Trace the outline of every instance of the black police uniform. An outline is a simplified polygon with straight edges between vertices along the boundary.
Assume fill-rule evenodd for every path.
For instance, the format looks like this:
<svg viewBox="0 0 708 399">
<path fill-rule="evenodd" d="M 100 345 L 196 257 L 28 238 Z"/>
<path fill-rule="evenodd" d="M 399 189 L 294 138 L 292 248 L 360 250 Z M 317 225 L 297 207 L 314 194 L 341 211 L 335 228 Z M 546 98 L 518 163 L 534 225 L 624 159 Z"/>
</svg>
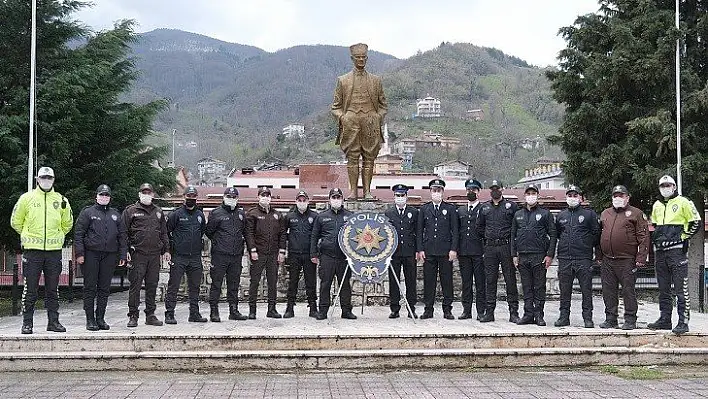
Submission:
<svg viewBox="0 0 708 399">
<path fill-rule="evenodd" d="M 503 197 L 497 205 L 491 200 L 483 204 L 477 219 L 477 230 L 479 235 L 484 238 L 484 257 L 486 284 L 486 302 L 485 311 L 486 321 L 494 321 L 494 313 L 496 305 L 499 268 L 500 263 L 506 287 L 506 297 L 511 319 L 518 319 L 518 293 L 516 271 L 512 261 L 510 241 L 511 233 L 511 227 L 515 214 L 518 209 L 516 204 Z"/>
<path fill-rule="evenodd" d="M 420 209 L 417 228 L 417 250 L 425 252 L 424 271 L 424 290 L 425 318 L 432 317 L 437 283 L 437 276 L 439 275 L 443 296 L 442 309 L 446 317 L 451 316 L 453 297 L 452 263 L 449 259 L 449 251 L 458 251 L 459 230 L 457 213 L 455 205 L 443 201 L 437 206 L 431 202 L 424 204 Z"/>
<path fill-rule="evenodd" d="M 466 316 L 471 313 L 471 308 L 473 300 L 473 285 L 476 292 L 474 299 L 476 303 L 477 316 L 478 320 L 485 312 L 486 280 L 483 256 L 483 240 L 476 230 L 477 219 L 482 206 L 479 201 L 473 205 L 463 205 L 458 207 L 459 231 L 459 248 L 458 255 L 462 284 L 461 300 L 463 307 L 463 315 Z"/>
<path fill-rule="evenodd" d="M 313 227 L 310 244 L 310 258 L 319 258 L 319 273 L 320 283 L 319 312 L 321 317 L 327 315 L 331 302 L 331 288 L 335 275 L 339 284 L 344 281 L 340 293 L 340 302 L 343 315 L 350 315 L 352 310 L 351 297 L 351 288 L 350 281 L 351 273 L 348 269 L 348 262 L 338 243 L 338 233 L 353 213 L 343 208 L 336 211 L 330 208 L 317 215 Z"/>
<path fill-rule="evenodd" d="M 167 291 L 165 298 L 166 317 L 173 316 L 176 305 L 177 295 L 182 279 L 186 272 L 187 278 L 190 319 L 199 315 L 199 290 L 203 273 L 202 256 L 203 243 L 202 238 L 206 225 L 206 220 L 202 211 L 196 207 L 190 210 L 186 208 L 185 204 L 168 215 L 167 228 L 170 239 L 173 254 Z"/>
<path fill-rule="evenodd" d="M 230 313 L 229 318 L 235 320 L 243 320 L 246 316 L 242 316 L 238 310 L 239 292 L 245 241 L 245 214 L 242 208 L 228 206 L 223 204 L 211 211 L 205 230 L 205 234 L 211 241 L 211 266 L 210 270 L 211 284 L 209 296 L 210 306 L 213 310 L 218 307 L 224 277 L 226 277 L 227 291 L 226 295 Z"/>
<path fill-rule="evenodd" d="M 518 268 L 521 278 L 524 297 L 524 315 L 521 322 L 526 323 L 535 322 L 541 325 L 545 325 L 543 318 L 546 293 L 546 267 L 544 261 L 545 257 L 554 257 L 557 237 L 554 217 L 548 210 L 537 205 L 530 208 L 524 207 L 515 213 L 511 231 L 511 251 L 513 256 L 518 256 Z"/>
<path fill-rule="evenodd" d="M 303 213 L 296 209 L 294 209 L 285 216 L 285 226 L 287 230 L 287 248 L 289 272 L 289 281 L 287 295 L 287 304 L 289 309 L 295 305 L 301 272 L 304 274 L 305 288 L 308 305 L 311 311 L 317 309 L 317 293 L 316 289 L 317 279 L 317 265 L 311 261 L 310 252 L 310 244 L 313 227 L 318 214 L 309 208 Z"/>
<path fill-rule="evenodd" d="M 393 255 L 389 269 L 389 287 L 390 307 L 392 314 L 396 314 L 401 310 L 400 299 L 400 289 L 394 277 L 394 273 L 400 283 L 401 268 L 403 272 L 406 288 L 406 299 L 412 311 L 415 315 L 415 305 L 417 301 L 417 265 L 415 257 L 417 242 L 417 237 L 418 209 L 407 205 L 403 208 L 398 208 L 395 204 L 385 211 L 385 215 L 396 230 L 398 237 L 398 245 Z"/>
<path fill-rule="evenodd" d="M 598 215 L 592 210 L 579 206 L 565 209 L 556 216 L 556 228 L 558 235 L 557 256 L 559 264 L 558 271 L 560 290 L 560 321 L 565 321 L 569 324 L 573 280 L 577 277 L 582 296 L 582 316 L 585 321 L 592 321 L 593 304 L 592 297 L 592 269 L 593 249 L 599 245 L 600 232 L 601 232 Z"/>
</svg>

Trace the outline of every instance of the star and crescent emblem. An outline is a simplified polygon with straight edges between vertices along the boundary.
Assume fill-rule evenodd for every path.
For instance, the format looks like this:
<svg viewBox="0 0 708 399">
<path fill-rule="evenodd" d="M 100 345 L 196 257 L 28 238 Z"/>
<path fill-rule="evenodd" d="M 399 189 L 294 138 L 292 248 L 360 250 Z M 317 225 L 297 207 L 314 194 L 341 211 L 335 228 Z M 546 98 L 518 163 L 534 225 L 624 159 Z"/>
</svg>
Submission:
<svg viewBox="0 0 708 399">
<path fill-rule="evenodd" d="M 380 282 L 385 276 L 389 263 L 398 243 L 398 236 L 393 226 L 385 215 L 372 212 L 362 212 L 351 215 L 340 231 L 338 239 L 340 247 L 348 259 L 349 266 L 353 273 L 354 277 L 364 283 Z"/>
<path fill-rule="evenodd" d="M 363 229 L 357 229 L 356 236 L 352 240 L 356 242 L 357 245 L 355 249 L 356 250 L 366 249 L 367 254 L 372 254 L 371 253 L 375 248 L 377 251 L 381 251 L 380 243 L 386 239 L 379 234 L 380 227 L 376 228 L 373 228 L 367 223 Z"/>
</svg>

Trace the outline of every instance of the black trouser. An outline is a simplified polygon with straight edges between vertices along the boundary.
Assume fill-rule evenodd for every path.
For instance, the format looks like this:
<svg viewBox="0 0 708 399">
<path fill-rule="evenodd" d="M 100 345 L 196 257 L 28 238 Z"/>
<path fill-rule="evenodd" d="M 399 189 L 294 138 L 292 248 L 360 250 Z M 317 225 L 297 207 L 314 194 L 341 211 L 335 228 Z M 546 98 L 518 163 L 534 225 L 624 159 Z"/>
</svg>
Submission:
<svg viewBox="0 0 708 399">
<path fill-rule="evenodd" d="M 412 311 L 414 311 L 417 300 L 417 266 L 415 256 L 393 256 L 391 262 L 389 269 L 389 284 L 390 308 L 392 312 L 399 312 L 401 308 L 400 301 L 401 297 L 399 287 L 396 281 L 396 276 L 398 279 L 400 283 L 401 270 L 402 268 L 405 281 L 406 293 L 406 299 Z"/>
<path fill-rule="evenodd" d="M 459 264 L 462 283 L 461 301 L 464 312 L 471 312 L 471 308 L 473 300 L 473 283 L 476 294 L 474 297 L 476 304 L 476 308 L 478 315 L 484 314 L 486 306 L 485 302 L 486 290 L 486 280 L 483 256 L 459 256 Z"/>
<path fill-rule="evenodd" d="M 322 254 L 320 258 L 319 270 L 320 286 L 320 290 L 319 307 L 320 311 L 327 311 L 331 303 L 331 288 L 335 275 L 337 279 L 337 284 L 342 286 L 339 296 L 340 300 L 340 304 L 343 312 L 352 311 L 351 296 L 351 288 L 350 279 L 351 275 L 346 258 L 337 258 Z"/>
<path fill-rule="evenodd" d="M 211 265 L 210 272 L 211 282 L 209 298 L 210 306 L 218 306 L 224 277 L 226 277 L 227 289 L 227 301 L 230 307 L 238 307 L 240 281 L 242 270 L 242 254 L 236 255 L 232 255 L 217 253 L 212 253 L 211 258 Z"/>
<path fill-rule="evenodd" d="M 655 253 L 655 260 L 656 276 L 659 288 L 659 305 L 661 317 L 670 320 L 672 313 L 672 297 L 671 286 L 673 282 L 674 291 L 672 295 L 676 295 L 677 301 L 678 323 L 688 323 L 690 318 L 690 301 L 688 289 L 688 259 L 681 248 L 662 251 L 658 249 Z"/>
<path fill-rule="evenodd" d="M 203 271 L 203 267 L 201 254 L 190 256 L 178 255 L 176 254 L 172 260 L 167 291 L 165 298 L 165 307 L 167 312 L 174 312 L 177 300 L 177 296 L 181 283 L 182 278 L 186 272 L 190 315 L 191 314 L 199 313 L 199 293 Z"/>
<path fill-rule="evenodd" d="M 497 284 L 500 264 L 506 287 L 506 297 L 510 313 L 518 313 L 518 290 L 517 285 L 516 270 L 513 264 L 509 243 L 500 245 L 486 245 L 484 251 L 484 259 L 486 282 L 486 313 L 493 313 L 496 307 L 497 293 Z"/>
<path fill-rule="evenodd" d="M 159 279 L 160 263 L 160 254 L 151 255 L 147 255 L 136 252 L 133 252 L 131 260 L 131 267 L 128 274 L 130 285 L 128 303 L 128 317 L 133 316 L 137 317 L 139 313 L 140 295 L 141 286 L 145 281 L 145 315 L 153 315 L 156 309 L 156 305 L 155 298 Z"/>
<path fill-rule="evenodd" d="M 277 295 L 277 273 L 278 275 L 277 253 L 271 254 L 259 254 L 259 260 L 251 262 L 250 271 L 249 300 L 249 305 L 254 305 L 255 307 L 258 297 L 258 290 L 262 274 L 265 268 L 268 293 L 267 295 L 269 308 L 275 306 Z"/>
<path fill-rule="evenodd" d="M 424 275 L 424 303 L 426 312 L 432 312 L 435 301 L 438 275 L 439 277 L 443 295 L 442 308 L 443 312 L 450 312 L 452 308 L 453 295 L 452 263 L 449 259 L 449 255 L 426 255 L 423 267 Z"/>
<path fill-rule="evenodd" d="M 546 293 L 546 269 L 544 261 L 545 254 L 519 254 L 518 267 L 521 279 L 524 298 L 524 316 L 531 316 L 537 318 L 543 318 Z"/>
<path fill-rule="evenodd" d="M 101 317 L 105 314 L 105 312 L 110 292 L 111 283 L 114 271 L 117 264 L 118 256 L 117 252 L 104 252 L 87 250 L 84 255 L 84 262 L 82 267 L 84 291 L 83 300 L 83 306 L 86 313 L 94 314 L 94 299 L 96 299 L 96 309 L 95 313 Z"/>
<path fill-rule="evenodd" d="M 40 275 L 44 272 L 44 283 L 45 307 L 47 310 L 49 321 L 58 320 L 58 311 L 59 307 L 58 296 L 58 292 L 59 278 L 62 270 L 61 255 L 61 250 L 53 251 L 25 250 L 23 254 L 22 270 L 24 278 L 24 287 L 22 301 L 23 321 L 32 323 L 35 306 L 38 295 L 38 291 Z"/>
<path fill-rule="evenodd" d="M 616 321 L 618 317 L 618 307 L 619 283 L 622 287 L 622 293 L 625 311 L 624 316 L 626 322 L 636 322 L 638 305 L 636 298 L 635 286 L 636 278 L 636 267 L 634 259 L 612 259 L 605 257 L 602 262 L 601 271 L 602 289 L 605 306 L 606 320 Z"/>
<path fill-rule="evenodd" d="M 579 284 L 582 295 L 582 316 L 584 320 L 592 320 L 593 305 L 592 294 L 592 261 L 589 259 L 559 259 L 558 273 L 560 293 L 560 318 L 569 318 L 570 314 L 572 292 L 574 278 L 578 279 Z"/>
<path fill-rule="evenodd" d="M 289 254 L 288 259 L 289 279 L 287 297 L 287 301 L 288 305 L 294 305 L 296 301 L 301 272 L 304 272 L 305 287 L 308 304 L 315 310 L 317 298 L 316 284 L 317 274 L 317 265 L 312 262 L 308 252 L 303 254 Z"/>
</svg>

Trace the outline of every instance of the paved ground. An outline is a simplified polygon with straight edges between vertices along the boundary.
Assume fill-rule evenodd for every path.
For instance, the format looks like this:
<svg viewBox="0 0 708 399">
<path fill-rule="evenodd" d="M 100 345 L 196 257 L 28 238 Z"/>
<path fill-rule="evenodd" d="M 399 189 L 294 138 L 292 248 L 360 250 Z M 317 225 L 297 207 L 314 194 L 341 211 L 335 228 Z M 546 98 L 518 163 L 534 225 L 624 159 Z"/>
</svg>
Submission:
<svg viewBox="0 0 708 399">
<path fill-rule="evenodd" d="M 141 373 L 44 373 L 40 376 L 34 373 L 0 373 L 0 390 L 3 399 L 24 398 L 200 398 L 366 398 L 515 398 L 697 398 L 708 397 L 708 376 L 704 373 L 698 376 L 673 375 L 659 372 L 650 380 L 635 380 L 597 371 L 509 371 L 430 372 L 400 372 L 277 374 L 250 373 L 228 374 L 184 374 L 145 372 Z"/>
<path fill-rule="evenodd" d="M 317 321 L 307 316 L 307 304 L 299 303 L 295 308 L 296 317 L 292 319 L 269 319 L 265 317 L 267 305 L 259 303 L 258 320 L 228 321 L 228 308 L 226 304 L 221 304 L 222 323 L 187 323 L 188 306 L 185 302 L 178 303 L 176 311 L 177 326 L 152 327 L 144 325 L 144 313 L 140 315 L 139 327 L 132 329 L 127 329 L 127 292 L 113 294 L 110 298 L 106 319 L 111 326 L 110 331 L 88 332 L 85 328 L 85 317 L 80 299 L 60 306 L 60 320 L 71 334 L 124 334 L 151 335 L 156 333 L 187 334 L 272 335 L 328 335 L 345 334 L 350 335 L 378 333 L 386 334 L 407 333 L 458 333 L 541 332 L 561 329 L 551 326 L 558 316 L 559 301 L 548 301 L 545 306 L 547 327 L 539 327 L 534 325 L 518 326 L 508 322 L 507 303 L 498 301 L 495 323 L 481 323 L 475 320 L 446 320 L 442 318 L 441 304 L 437 302 L 433 319 L 413 321 L 404 317 L 393 320 L 387 318 L 389 311 L 388 307 L 376 306 L 365 307 L 362 315 L 361 308 L 355 308 L 354 312 L 360 319 L 352 321 L 340 319 L 341 310 L 337 307 L 329 321 Z M 638 328 L 645 328 L 646 324 L 658 319 L 658 304 L 640 301 L 638 315 Z M 20 316 L 0 317 L 0 335 L 18 335 L 22 323 Z M 571 313 L 571 326 L 563 330 L 584 331 L 580 307 L 580 295 L 573 299 Z M 691 332 L 708 332 L 708 314 L 692 312 L 690 324 Z M 38 310 L 35 314 L 35 334 L 55 334 L 46 332 L 46 311 Z M 594 301 L 594 320 L 597 327 L 604 319 L 604 305 L 601 297 L 595 296 Z M 164 320 L 164 303 L 158 303 L 157 316 Z M 455 301 L 453 312 L 456 317 L 462 312 L 461 303 Z M 202 314 L 208 318 L 209 308 L 207 303 L 201 303 Z M 248 313 L 248 304 L 240 304 L 241 312 Z M 278 309 L 282 314 L 285 309 L 285 304 L 278 304 Z M 422 306 L 418 304 L 418 313 L 422 315 Z"/>
</svg>

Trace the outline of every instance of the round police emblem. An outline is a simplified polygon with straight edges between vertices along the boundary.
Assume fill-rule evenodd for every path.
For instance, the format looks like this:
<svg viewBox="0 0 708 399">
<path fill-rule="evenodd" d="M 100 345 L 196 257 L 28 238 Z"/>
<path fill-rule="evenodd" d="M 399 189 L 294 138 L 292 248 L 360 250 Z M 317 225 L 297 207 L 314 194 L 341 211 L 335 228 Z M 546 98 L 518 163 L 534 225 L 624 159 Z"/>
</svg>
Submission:
<svg viewBox="0 0 708 399">
<path fill-rule="evenodd" d="M 505 204 L 505 208 L 508 209 L 511 207 L 511 203 L 506 202 L 508 203 Z"/>
<path fill-rule="evenodd" d="M 197 219 L 199 223 L 202 223 L 202 217 L 200 216 L 198 216 Z"/>
<path fill-rule="evenodd" d="M 626 211 L 625 214 L 626 217 L 630 217 L 632 214 L 632 212 L 630 211 Z"/>
<path fill-rule="evenodd" d="M 156 215 L 158 219 L 162 217 L 162 213 L 161 212 L 157 212 Z"/>
<path fill-rule="evenodd" d="M 385 276 L 391 258 L 398 244 L 398 237 L 392 225 L 388 222 L 388 218 L 382 214 L 370 212 L 362 212 L 355 214 L 348 218 L 347 222 L 339 232 L 338 240 L 340 247 L 348 259 L 350 268 L 355 276 L 363 283 L 380 283 Z"/>
<path fill-rule="evenodd" d="M 410 213 L 407 213 L 407 217 L 410 219 L 412 219 L 412 213 L 408 212 Z"/>
<path fill-rule="evenodd" d="M 581 215 L 578 218 L 578 222 L 581 223 L 583 222 L 585 218 L 583 217 L 585 216 Z"/>
<path fill-rule="evenodd" d="M 442 212 L 443 215 L 447 215 L 447 210 L 445 209 L 443 209 Z"/>
<path fill-rule="evenodd" d="M 114 214 L 112 215 L 111 216 L 112 220 L 117 221 L 118 217 L 118 216 Z"/>
<path fill-rule="evenodd" d="M 542 215 L 540 214 L 539 214 L 535 215 L 535 217 L 536 221 L 540 221 L 540 220 L 542 217 Z"/>
<path fill-rule="evenodd" d="M 314 220 L 313 217 L 308 217 L 308 221 L 311 225 L 312 224 Z"/>
<path fill-rule="evenodd" d="M 675 214 L 678 210 L 678 206 L 677 204 L 673 204 L 672 206 L 672 210 Z"/>
<path fill-rule="evenodd" d="M 239 214 L 239 219 L 242 220 L 243 220 L 243 215 L 241 214 Z"/>
</svg>

